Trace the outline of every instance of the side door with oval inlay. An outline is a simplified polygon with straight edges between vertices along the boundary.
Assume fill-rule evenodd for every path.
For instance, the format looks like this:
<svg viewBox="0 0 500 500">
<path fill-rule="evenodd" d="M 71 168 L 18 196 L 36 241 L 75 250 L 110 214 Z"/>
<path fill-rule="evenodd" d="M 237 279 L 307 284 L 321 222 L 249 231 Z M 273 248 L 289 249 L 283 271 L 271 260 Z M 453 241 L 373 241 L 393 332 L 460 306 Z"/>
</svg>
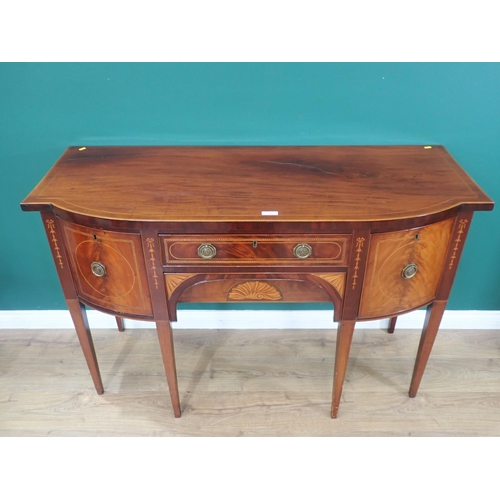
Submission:
<svg viewBox="0 0 500 500">
<path fill-rule="evenodd" d="M 359 318 L 385 317 L 416 308 L 429 302 L 435 297 L 452 231 L 454 219 L 448 219 L 443 221 L 419 228 L 372 235 L 359 311 Z"/>
<path fill-rule="evenodd" d="M 69 259 L 78 295 L 85 301 L 92 305 L 126 314 L 142 316 L 152 316 L 151 302 L 142 251 L 140 234 L 98 230 L 62 221 L 63 232 Z"/>
</svg>

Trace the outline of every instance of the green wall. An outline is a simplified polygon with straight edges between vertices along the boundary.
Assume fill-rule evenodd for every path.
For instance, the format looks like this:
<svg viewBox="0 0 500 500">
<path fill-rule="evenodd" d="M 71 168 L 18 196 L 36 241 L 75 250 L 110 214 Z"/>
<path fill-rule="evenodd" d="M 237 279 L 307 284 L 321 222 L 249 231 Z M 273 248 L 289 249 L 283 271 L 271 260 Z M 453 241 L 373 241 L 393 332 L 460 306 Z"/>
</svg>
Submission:
<svg viewBox="0 0 500 500">
<path fill-rule="evenodd" d="M 0 67 L 0 152 L 1 184 L 0 309 L 64 309 L 65 305 L 38 214 L 21 212 L 19 204 L 69 145 L 291 145 L 442 144 L 495 201 L 500 201 L 500 63 L 319 63 L 268 64 L 74 63 L 2 63 Z M 476 213 L 449 304 L 450 309 L 500 309 L 500 212 Z"/>
</svg>

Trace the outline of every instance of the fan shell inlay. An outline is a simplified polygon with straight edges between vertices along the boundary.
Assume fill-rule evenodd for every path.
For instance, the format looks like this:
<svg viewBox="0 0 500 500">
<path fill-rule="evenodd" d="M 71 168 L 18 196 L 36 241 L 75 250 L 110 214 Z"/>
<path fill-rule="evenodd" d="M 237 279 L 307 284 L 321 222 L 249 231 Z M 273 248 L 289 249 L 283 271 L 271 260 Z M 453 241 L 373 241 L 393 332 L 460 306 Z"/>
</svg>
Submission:
<svg viewBox="0 0 500 500">
<path fill-rule="evenodd" d="M 239 283 L 235 285 L 228 291 L 227 298 L 228 301 L 278 301 L 283 300 L 283 295 L 279 288 L 264 281 L 246 281 L 248 282 Z"/>
</svg>

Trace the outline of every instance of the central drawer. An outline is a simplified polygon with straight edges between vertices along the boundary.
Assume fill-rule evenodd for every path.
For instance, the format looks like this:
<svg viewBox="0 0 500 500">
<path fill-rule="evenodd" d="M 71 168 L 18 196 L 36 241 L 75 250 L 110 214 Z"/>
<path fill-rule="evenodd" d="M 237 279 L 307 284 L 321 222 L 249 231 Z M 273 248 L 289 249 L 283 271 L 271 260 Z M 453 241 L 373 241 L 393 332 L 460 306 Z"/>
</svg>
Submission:
<svg viewBox="0 0 500 500">
<path fill-rule="evenodd" d="M 349 245 L 351 239 L 350 235 L 321 236 L 315 235 L 288 235 L 284 236 L 236 235 L 192 235 L 188 236 L 174 235 L 159 235 L 162 241 L 164 265 L 196 265 L 231 264 L 240 265 L 251 264 L 300 265 L 323 264 L 341 266 L 346 265 Z"/>
</svg>

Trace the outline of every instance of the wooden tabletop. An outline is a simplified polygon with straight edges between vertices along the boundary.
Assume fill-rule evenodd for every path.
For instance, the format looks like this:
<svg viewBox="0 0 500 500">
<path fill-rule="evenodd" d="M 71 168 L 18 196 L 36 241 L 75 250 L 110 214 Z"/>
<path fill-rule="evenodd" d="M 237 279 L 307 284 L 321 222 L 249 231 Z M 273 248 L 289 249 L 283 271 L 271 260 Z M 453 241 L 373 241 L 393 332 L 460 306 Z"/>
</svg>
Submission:
<svg viewBox="0 0 500 500">
<path fill-rule="evenodd" d="M 54 207 L 88 216 L 121 220 L 180 221 L 363 221 L 388 220 L 418 217 L 432 214 L 463 205 L 469 205 L 472 210 L 491 210 L 494 204 L 442 146 L 330 146 L 242 147 L 128 146 L 124 147 L 70 147 L 21 205 L 23 210 L 32 211 Z"/>
</svg>

